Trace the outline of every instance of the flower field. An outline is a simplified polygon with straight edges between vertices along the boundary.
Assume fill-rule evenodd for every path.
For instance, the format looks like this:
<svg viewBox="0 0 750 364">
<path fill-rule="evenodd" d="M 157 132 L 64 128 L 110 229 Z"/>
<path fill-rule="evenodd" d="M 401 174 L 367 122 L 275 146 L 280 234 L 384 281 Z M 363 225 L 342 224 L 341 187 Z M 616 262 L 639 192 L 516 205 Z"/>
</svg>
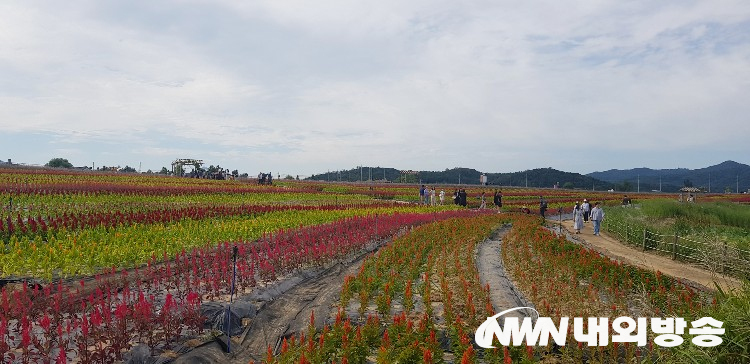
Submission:
<svg viewBox="0 0 750 364">
<path fill-rule="evenodd" d="M 0 197 L 5 205 L 4 214 L 0 220 L 0 235 L 5 240 L 4 253 L 0 258 L 0 277 L 37 277 L 49 280 L 96 272 L 114 266 L 121 268 L 143 265 L 154 257 L 173 257 L 182 251 L 227 241 L 252 240 L 277 230 L 319 224 L 356 216 L 415 212 L 416 208 L 373 199 L 363 195 L 322 192 L 319 186 L 260 186 L 232 181 L 212 181 L 175 178 L 128 176 L 97 174 L 62 174 L 21 173 L 11 170 L 0 172 Z M 444 206 L 436 211 L 453 208 Z"/>
<path fill-rule="evenodd" d="M 654 344 L 655 336 L 649 335 L 642 344 L 611 342 L 604 346 L 590 346 L 570 329 L 566 346 L 503 346 L 495 341 L 496 349 L 479 349 L 474 343 L 474 331 L 488 317 L 496 313 L 489 299 L 489 286 L 480 286 L 475 261 L 475 247 L 501 223 L 510 223 L 514 226 L 504 241 L 503 257 L 513 278 L 542 316 L 550 317 L 558 325 L 561 317 L 607 317 L 611 323 L 616 317 L 681 317 L 688 321 L 716 313 L 719 304 L 712 294 L 698 291 L 658 272 L 652 272 L 621 264 L 574 244 L 540 226 L 537 218 L 515 214 L 452 219 L 422 226 L 393 242 L 366 261 L 357 275 L 348 277 L 343 286 L 335 323 L 320 330 L 310 327 L 308 332 L 285 341 L 278 353 L 269 348 L 265 363 L 363 363 L 367 362 L 390 363 L 514 363 L 557 362 L 632 363 L 681 362 L 691 356 L 696 358 L 694 347 L 683 354 L 684 346 L 673 349 L 661 348 Z M 703 352 L 703 363 L 712 354 Z"/>
<path fill-rule="evenodd" d="M 489 286 L 481 286 L 475 260 L 477 246 L 503 224 L 513 226 L 503 239 L 502 258 L 515 283 L 541 314 L 559 322 L 560 317 L 684 317 L 689 320 L 717 312 L 725 298 L 696 290 L 662 274 L 626 266 L 573 244 L 543 227 L 537 216 L 456 207 L 452 204 L 429 206 L 395 202 L 416 200 L 416 186 L 290 182 L 270 187 L 239 181 L 212 181 L 152 176 L 0 170 L 0 235 L 4 244 L 0 256 L 0 357 L 3 363 L 117 363 L 136 345 L 146 346 L 152 356 L 165 355 L 187 340 L 217 335 L 206 327 L 200 306 L 209 302 L 227 302 L 233 292 L 239 298 L 305 269 L 328 266 L 384 244 L 362 262 L 356 273 L 342 280 L 338 304 L 333 311 L 313 313 L 330 319 L 330 324 L 316 328 L 314 316 L 306 332 L 296 334 L 255 357 L 267 363 L 438 363 L 629 362 L 667 362 L 682 358 L 679 351 L 659 349 L 650 335 L 646 345 L 610 343 L 602 348 L 577 344 L 572 332 L 567 346 L 513 346 L 483 349 L 474 342 L 474 330 L 499 309 L 491 303 Z M 597 199 L 619 205 L 619 195 L 579 191 L 504 189 L 503 211 L 514 212 L 522 206 L 537 207 L 539 194 L 546 196 L 551 208 L 569 209 L 576 200 Z M 469 188 L 470 205 L 478 205 L 478 195 L 491 189 Z M 740 336 L 739 345 L 749 342 Z"/>
</svg>

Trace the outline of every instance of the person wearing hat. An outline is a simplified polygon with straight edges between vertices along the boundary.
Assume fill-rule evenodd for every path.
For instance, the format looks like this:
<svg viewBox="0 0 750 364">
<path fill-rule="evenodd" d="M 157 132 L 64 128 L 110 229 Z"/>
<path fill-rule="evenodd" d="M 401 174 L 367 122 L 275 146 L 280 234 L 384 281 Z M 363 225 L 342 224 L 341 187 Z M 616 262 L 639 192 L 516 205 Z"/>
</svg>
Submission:
<svg viewBox="0 0 750 364">
<path fill-rule="evenodd" d="M 583 218 L 583 222 L 588 222 L 589 216 L 591 209 L 591 207 L 587 199 L 584 199 L 582 204 L 581 206 Z"/>
</svg>

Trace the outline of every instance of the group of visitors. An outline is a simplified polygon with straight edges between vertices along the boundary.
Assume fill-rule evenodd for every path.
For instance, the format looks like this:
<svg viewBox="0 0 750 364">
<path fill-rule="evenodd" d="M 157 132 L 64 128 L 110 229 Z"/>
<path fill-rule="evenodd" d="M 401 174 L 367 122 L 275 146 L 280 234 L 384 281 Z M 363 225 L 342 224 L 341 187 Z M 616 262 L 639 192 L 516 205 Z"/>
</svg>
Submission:
<svg viewBox="0 0 750 364">
<path fill-rule="evenodd" d="M 272 179 L 272 175 L 270 172 L 267 174 L 262 172 L 258 174 L 258 184 L 261 185 L 272 185 L 273 177 Z"/>
<path fill-rule="evenodd" d="M 430 205 L 435 205 L 438 203 L 443 206 L 445 199 L 445 194 L 444 190 L 440 190 L 438 194 L 433 186 L 431 189 L 429 186 L 421 185 L 420 190 L 420 196 L 419 200 L 421 204 Z M 465 189 L 455 189 L 453 195 L 453 201 L 455 205 L 466 207 L 467 205 L 467 193 Z M 502 205 L 502 191 L 496 190 L 493 197 L 493 203 L 500 212 Z M 487 201 L 486 192 L 482 192 L 478 198 L 480 201 L 479 209 L 483 209 L 487 208 Z"/>
<path fill-rule="evenodd" d="M 421 184 L 420 193 L 420 203 L 422 204 L 435 206 L 437 204 L 444 205 L 445 194 L 444 190 L 440 190 L 439 193 L 436 193 L 435 187 L 430 188 L 430 187 Z"/>
<path fill-rule="evenodd" d="M 467 194 L 465 190 L 466 189 L 455 189 L 454 192 L 453 196 L 454 204 L 459 205 L 465 207 L 467 206 Z"/>
<path fill-rule="evenodd" d="M 592 222 L 595 236 L 599 236 L 601 223 L 604 218 L 604 213 L 600 202 L 595 202 L 592 206 L 587 199 L 583 199 L 583 203 L 576 202 L 573 210 L 575 234 L 579 234 L 583 227 L 584 223 Z M 435 187 L 431 188 L 422 184 L 419 191 L 419 200 L 421 204 L 429 205 L 444 204 L 445 193 L 442 189 L 437 194 Z M 465 189 L 455 189 L 453 195 L 454 204 L 465 207 L 467 206 L 467 193 Z M 496 189 L 493 196 L 493 203 L 497 208 L 499 213 L 502 207 L 502 191 Z M 548 208 L 548 203 L 544 196 L 539 196 L 539 213 L 542 218 L 545 218 L 545 214 Z M 483 191 L 479 197 L 480 201 L 479 209 L 486 209 L 486 193 Z M 520 211 L 530 215 L 531 211 L 526 205 Z M 630 198 L 626 201 L 630 204 Z"/>
<path fill-rule="evenodd" d="M 593 223 L 594 235 L 599 237 L 601 223 L 604 218 L 604 211 L 600 206 L 600 202 L 595 202 L 593 208 L 586 198 L 581 205 L 577 200 L 573 209 L 574 223 L 574 229 L 576 234 L 580 234 L 580 232 L 583 228 L 584 223 L 588 223 L 590 219 Z"/>
</svg>

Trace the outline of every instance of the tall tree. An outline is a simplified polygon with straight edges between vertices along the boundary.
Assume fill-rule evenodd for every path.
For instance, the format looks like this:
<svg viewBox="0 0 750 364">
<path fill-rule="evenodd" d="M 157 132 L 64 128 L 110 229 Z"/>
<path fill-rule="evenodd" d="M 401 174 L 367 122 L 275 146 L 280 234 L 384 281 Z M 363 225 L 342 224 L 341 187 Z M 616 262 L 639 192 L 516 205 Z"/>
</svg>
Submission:
<svg viewBox="0 0 750 364">
<path fill-rule="evenodd" d="M 44 165 L 48 167 L 59 168 L 73 168 L 73 166 L 67 159 L 63 158 L 52 158 L 48 163 Z"/>
</svg>

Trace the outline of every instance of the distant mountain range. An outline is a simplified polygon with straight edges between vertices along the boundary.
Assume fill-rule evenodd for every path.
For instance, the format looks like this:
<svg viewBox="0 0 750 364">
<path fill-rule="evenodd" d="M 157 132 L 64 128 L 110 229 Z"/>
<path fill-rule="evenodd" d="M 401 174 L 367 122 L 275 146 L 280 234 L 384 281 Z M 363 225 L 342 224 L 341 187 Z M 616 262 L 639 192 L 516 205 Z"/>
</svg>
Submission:
<svg viewBox="0 0 750 364">
<path fill-rule="evenodd" d="M 339 181 L 366 181 L 370 179 L 381 181 L 412 183 L 457 185 L 462 184 L 479 185 L 482 172 L 469 168 L 455 168 L 442 171 L 403 171 L 392 168 L 372 167 L 362 167 L 313 175 L 306 180 Z M 551 188 L 556 184 L 562 188 L 593 189 L 599 190 L 616 188 L 615 184 L 603 181 L 576 173 L 565 172 L 549 168 L 540 168 L 531 170 L 509 173 L 485 173 L 488 185 L 499 186 L 544 187 Z"/>
<path fill-rule="evenodd" d="M 713 193 L 749 191 L 750 185 L 750 166 L 732 161 L 726 161 L 716 165 L 694 170 L 681 168 L 675 169 L 661 169 L 639 168 L 624 170 L 610 170 L 602 172 L 594 172 L 587 175 L 593 178 L 623 186 L 629 184 L 634 192 L 640 185 L 640 191 L 660 190 L 666 192 L 674 192 L 683 187 L 688 186 L 697 187 Z"/>
<path fill-rule="evenodd" d="M 556 185 L 562 188 L 628 191 L 652 191 L 675 192 L 685 186 L 701 188 L 714 193 L 742 191 L 747 191 L 750 187 L 750 166 L 732 161 L 727 161 L 717 165 L 699 169 L 662 169 L 638 168 L 626 170 L 610 170 L 602 172 L 595 172 L 585 175 L 548 168 L 541 168 L 509 173 L 485 173 L 488 185 L 498 186 L 543 187 L 551 188 Z M 482 173 L 474 169 L 466 168 L 455 168 L 442 171 L 402 171 L 394 168 L 376 167 L 359 167 L 351 169 L 311 175 L 307 180 L 337 181 L 365 181 L 370 180 L 396 182 L 433 184 L 479 184 Z"/>
</svg>

